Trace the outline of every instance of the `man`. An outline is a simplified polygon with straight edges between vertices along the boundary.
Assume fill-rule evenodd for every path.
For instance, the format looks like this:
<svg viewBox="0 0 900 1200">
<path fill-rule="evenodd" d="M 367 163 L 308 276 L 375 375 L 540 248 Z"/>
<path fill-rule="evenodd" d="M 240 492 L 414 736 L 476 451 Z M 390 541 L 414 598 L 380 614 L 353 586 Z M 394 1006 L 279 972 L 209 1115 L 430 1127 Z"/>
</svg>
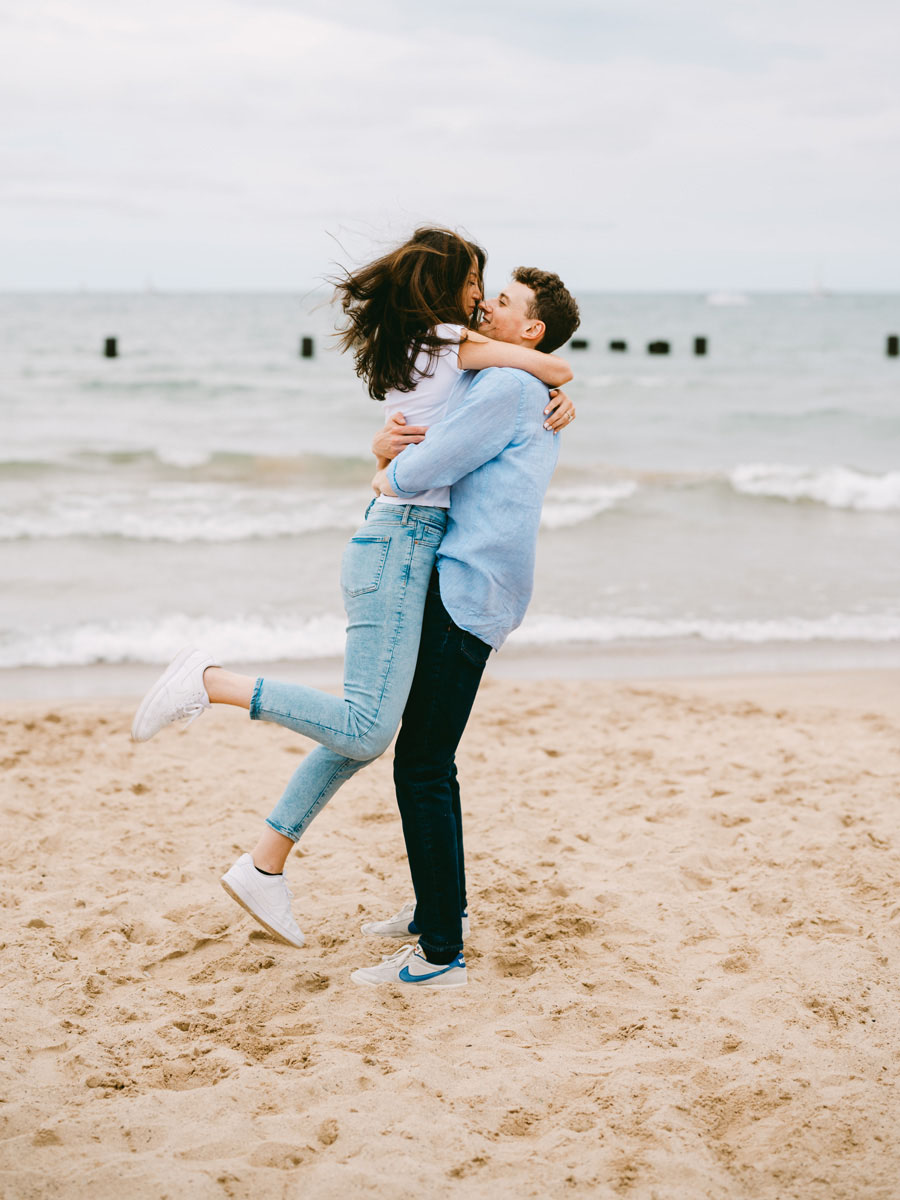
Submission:
<svg viewBox="0 0 900 1200">
<path fill-rule="evenodd" d="M 363 926 L 372 935 L 399 937 L 419 933 L 418 946 L 406 946 L 379 965 L 356 970 L 351 977 L 359 984 L 401 983 L 421 987 L 458 987 L 468 983 L 462 949 L 466 902 L 461 812 L 455 757 L 489 655 L 521 622 L 532 593 L 536 541 L 544 495 L 556 464 L 559 443 L 544 427 L 547 390 L 534 376 L 507 368 L 493 368 L 462 377 L 458 387 L 468 390 L 454 409 L 420 441 L 413 440 L 374 481 L 375 490 L 403 499 L 431 487 L 451 485 L 451 507 L 426 602 L 418 661 L 395 750 L 394 777 L 416 900 L 391 919 Z M 484 302 L 481 332 L 494 338 L 551 352 L 571 337 L 579 322 L 578 306 L 557 276 L 532 268 L 520 268 L 496 299 Z"/>
<path fill-rule="evenodd" d="M 428 611 L 461 639 L 463 652 L 479 667 L 469 699 L 454 716 L 458 730 L 449 748 L 451 764 L 487 654 L 519 623 L 531 592 L 535 538 L 543 495 L 557 456 L 553 433 L 572 419 L 572 403 L 560 392 L 549 402 L 544 388 L 532 375 L 497 371 L 485 374 L 476 392 L 450 397 L 465 406 L 466 429 L 461 434 L 458 422 L 449 449 L 455 456 L 448 481 L 456 480 L 456 537 L 443 552 L 447 561 L 451 546 L 462 567 L 469 563 L 475 609 L 467 615 L 451 600 L 452 619 L 440 605 L 444 576 L 453 576 L 452 568 L 432 581 L 435 594 Z M 299 766 L 252 853 L 242 855 L 221 880 L 224 890 L 278 940 L 300 948 L 305 939 L 294 917 L 284 871 L 286 858 L 308 825 L 339 788 L 371 759 L 352 758 L 321 744 Z M 261 681 L 221 669 L 203 651 L 185 648 L 143 699 L 132 729 L 136 741 L 146 740 L 166 725 L 185 717 L 196 719 L 213 701 L 251 709 Z M 495 338 L 550 351 L 568 338 L 578 324 L 577 307 L 557 277 L 543 272 L 520 270 L 505 292 L 485 305 L 484 331 Z M 424 752 L 426 769 L 433 755 L 434 730 L 414 732 L 413 703 L 408 704 L 402 745 L 411 748 L 407 757 L 415 774 L 417 757 Z M 484 512 L 494 507 L 502 514 L 510 501 L 529 506 L 529 515 L 498 536 L 509 522 L 498 520 L 486 539 L 482 527 Z M 382 936 L 406 936 L 417 931 L 411 908 L 404 918 L 364 926 L 364 931 Z M 466 975 L 444 970 L 444 962 L 428 966 L 416 986 L 453 986 Z M 442 665 L 430 659 L 419 675 L 420 689 L 443 688 Z M 510 603 L 475 586 L 485 578 L 485 567 L 510 593 Z M 446 953 L 455 934 L 447 931 L 428 934 L 434 953 Z M 388 436 L 388 442 L 420 442 L 428 430 L 418 427 Z M 468 458 L 453 447 L 458 441 L 477 444 L 480 453 Z M 431 429 L 420 466 L 426 466 L 440 426 Z M 402 447 L 379 445 L 376 450 L 386 461 Z M 401 977 L 411 983 L 419 959 Z M 416 536 L 435 536 L 415 523 Z M 460 391 L 464 394 L 475 373 L 469 372 Z M 461 820 L 455 819 L 456 835 L 461 839 Z M 472 481 L 460 478 L 472 467 Z M 457 893 L 464 896 L 464 884 L 456 883 Z M 416 831 L 408 820 L 411 842 Z M 461 872 L 461 841 L 457 861 Z"/>
</svg>

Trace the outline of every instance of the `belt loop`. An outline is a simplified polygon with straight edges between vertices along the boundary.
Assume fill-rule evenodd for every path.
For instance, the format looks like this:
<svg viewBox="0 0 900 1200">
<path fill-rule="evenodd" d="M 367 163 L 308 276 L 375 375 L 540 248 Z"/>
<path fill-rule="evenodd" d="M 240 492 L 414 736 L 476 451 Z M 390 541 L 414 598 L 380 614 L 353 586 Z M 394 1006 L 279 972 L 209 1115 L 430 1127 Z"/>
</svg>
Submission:
<svg viewBox="0 0 900 1200">
<path fill-rule="evenodd" d="M 402 523 L 404 526 L 409 524 L 410 515 L 412 510 L 413 505 L 406 505 L 404 508 Z"/>
</svg>

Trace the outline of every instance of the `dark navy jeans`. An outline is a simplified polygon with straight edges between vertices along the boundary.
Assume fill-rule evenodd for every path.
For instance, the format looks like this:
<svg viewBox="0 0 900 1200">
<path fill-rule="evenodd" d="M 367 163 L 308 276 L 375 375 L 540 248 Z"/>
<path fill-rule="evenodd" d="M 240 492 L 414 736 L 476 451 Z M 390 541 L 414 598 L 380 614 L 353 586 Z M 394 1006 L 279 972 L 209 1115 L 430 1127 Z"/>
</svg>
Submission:
<svg viewBox="0 0 900 1200">
<path fill-rule="evenodd" d="M 417 662 L 395 749 L 394 779 L 416 900 L 415 922 L 423 951 L 432 963 L 450 963 L 462 949 L 461 914 L 467 907 L 460 795 L 455 762 L 456 750 L 467 722 L 491 647 L 455 625 L 441 602 L 438 571 L 434 570 L 429 584 Z"/>
</svg>

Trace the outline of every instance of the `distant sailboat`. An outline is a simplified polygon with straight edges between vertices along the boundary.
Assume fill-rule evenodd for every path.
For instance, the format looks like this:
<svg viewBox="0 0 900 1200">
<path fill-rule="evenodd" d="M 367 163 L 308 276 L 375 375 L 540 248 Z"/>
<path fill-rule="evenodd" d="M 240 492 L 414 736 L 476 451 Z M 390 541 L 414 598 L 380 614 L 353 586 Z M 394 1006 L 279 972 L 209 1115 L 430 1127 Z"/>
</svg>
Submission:
<svg viewBox="0 0 900 1200">
<path fill-rule="evenodd" d="M 707 294 L 706 299 L 707 305 L 715 307 L 734 307 L 745 306 L 749 304 L 750 300 L 748 296 L 742 293 L 726 291 L 715 291 Z"/>
</svg>

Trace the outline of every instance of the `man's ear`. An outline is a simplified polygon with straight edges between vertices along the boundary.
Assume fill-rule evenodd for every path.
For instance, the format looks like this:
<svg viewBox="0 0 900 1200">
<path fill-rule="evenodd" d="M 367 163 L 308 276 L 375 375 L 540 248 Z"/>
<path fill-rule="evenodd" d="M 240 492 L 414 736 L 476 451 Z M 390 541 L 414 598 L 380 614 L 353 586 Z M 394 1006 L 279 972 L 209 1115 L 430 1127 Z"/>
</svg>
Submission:
<svg viewBox="0 0 900 1200">
<path fill-rule="evenodd" d="M 528 341 L 534 349 L 537 347 L 545 334 L 546 328 L 545 323 L 539 320 L 535 319 L 529 321 L 525 329 L 523 330 L 522 337 Z"/>
</svg>

